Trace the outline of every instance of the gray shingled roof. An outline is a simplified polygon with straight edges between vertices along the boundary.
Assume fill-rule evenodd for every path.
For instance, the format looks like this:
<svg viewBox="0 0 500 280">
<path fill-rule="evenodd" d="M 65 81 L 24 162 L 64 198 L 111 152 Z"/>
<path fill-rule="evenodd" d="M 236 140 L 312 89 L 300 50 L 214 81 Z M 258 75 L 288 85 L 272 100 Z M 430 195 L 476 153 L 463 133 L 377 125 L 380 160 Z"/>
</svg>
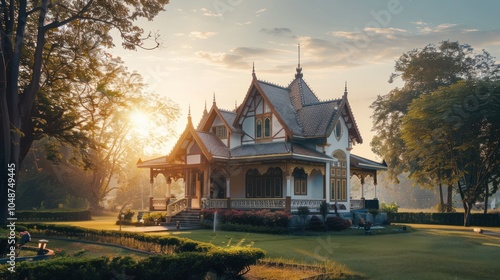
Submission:
<svg viewBox="0 0 500 280">
<path fill-rule="evenodd" d="M 326 159 L 330 159 L 332 158 L 324 154 L 313 149 L 308 148 L 302 145 L 296 144 L 291 144 L 287 142 L 271 142 L 267 143 L 262 143 L 254 144 L 242 145 L 231 150 L 231 158 L 237 159 L 238 158 L 250 157 L 267 156 L 267 155 L 272 156 L 280 155 L 292 157 L 296 156 L 300 157 L 301 156 L 314 157 Z"/>
<path fill-rule="evenodd" d="M 292 81 L 288 87 L 290 93 L 290 97 L 292 104 L 296 110 L 300 109 L 305 105 L 316 103 L 320 102 L 320 101 L 307 84 L 302 78 L 297 78 Z"/>
<path fill-rule="evenodd" d="M 216 157 L 229 158 L 229 149 L 217 136 L 212 133 L 208 132 L 197 131 L 197 134 L 200 138 L 204 145 L 212 155 Z"/>
<path fill-rule="evenodd" d="M 219 109 L 219 111 L 221 115 L 229 125 L 232 132 L 243 133 L 242 129 L 238 128 L 233 126 L 235 120 L 237 116 L 237 113 L 235 112 Z"/>
<path fill-rule="evenodd" d="M 294 108 L 291 103 L 289 92 L 287 88 L 282 87 L 265 82 L 259 80 L 259 86 L 263 89 L 264 93 L 269 100 L 273 105 L 280 117 L 285 123 L 286 126 L 291 130 L 294 135 L 302 136 L 302 130 L 300 126 L 296 117 L 296 112 Z"/>
<path fill-rule="evenodd" d="M 356 167 L 361 169 L 382 170 L 386 170 L 388 165 L 384 163 L 386 162 L 380 163 L 355 155 L 350 153 L 350 164 L 352 167 Z"/>
<path fill-rule="evenodd" d="M 314 104 L 307 105 L 303 107 L 298 111 L 297 115 L 303 131 L 303 135 L 307 137 L 326 137 L 326 134 L 331 123 L 338 111 L 338 107 L 340 103 L 340 100 L 333 100 L 335 101 L 322 102 Z"/>
</svg>

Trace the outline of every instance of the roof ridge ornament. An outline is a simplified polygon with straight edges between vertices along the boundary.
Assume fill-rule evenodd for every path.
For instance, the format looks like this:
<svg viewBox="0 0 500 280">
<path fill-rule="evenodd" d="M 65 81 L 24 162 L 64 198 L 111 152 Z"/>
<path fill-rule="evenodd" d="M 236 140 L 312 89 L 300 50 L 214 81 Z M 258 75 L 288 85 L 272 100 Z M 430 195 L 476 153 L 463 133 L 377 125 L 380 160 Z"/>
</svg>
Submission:
<svg viewBox="0 0 500 280">
<path fill-rule="evenodd" d="M 345 81 L 345 86 L 344 95 L 347 95 L 348 94 L 347 85 L 347 81 Z"/>
<path fill-rule="evenodd" d="M 256 79 L 255 68 L 255 62 L 252 62 L 252 75 L 253 79 Z"/>
<path fill-rule="evenodd" d="M 300 64 L 300 44 L 298 44 L 298 67 L 296 68 L 296 72 L 295 76 L 296 80 L 297 78 L 301 78 L 303 77 L 302 68 Z"/>
<path fill-rule="evenodd" d="M 215 106 L 216 105 L 216 101 L 215 92 L 213 94 L 213 105 Z"/>
</svg>

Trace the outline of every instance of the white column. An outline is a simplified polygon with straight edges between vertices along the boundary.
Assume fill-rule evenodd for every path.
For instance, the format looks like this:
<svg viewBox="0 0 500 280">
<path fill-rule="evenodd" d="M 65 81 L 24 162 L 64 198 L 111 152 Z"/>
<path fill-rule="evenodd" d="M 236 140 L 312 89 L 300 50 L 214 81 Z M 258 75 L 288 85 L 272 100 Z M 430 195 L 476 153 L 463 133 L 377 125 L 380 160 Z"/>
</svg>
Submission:
<svg viewBox="0 0 500 280">
<path fill-rule="evenodd" d="M 291 175 L 287 175 L 286 178 L 286 196 L 290 196 L 290 197 L 292 196 L 291 187 L 291 180 L 292 176 Z"/>
<path fill-rule="evenodd" d="M 226 197 L 228 198 L 232 197 L 230 195 L 230 177 L 227 177 L 226 180 Z"/>
<path fill-rule="evenodd" d="M 328 161 L 325 165 L 325 186 L 324 191 L 325 189 L 325 194 L 326 202 L 330 202 L 331 196 L 330 191 L 331 171 L 331 163 L 329 162 Z"/>
</svg>

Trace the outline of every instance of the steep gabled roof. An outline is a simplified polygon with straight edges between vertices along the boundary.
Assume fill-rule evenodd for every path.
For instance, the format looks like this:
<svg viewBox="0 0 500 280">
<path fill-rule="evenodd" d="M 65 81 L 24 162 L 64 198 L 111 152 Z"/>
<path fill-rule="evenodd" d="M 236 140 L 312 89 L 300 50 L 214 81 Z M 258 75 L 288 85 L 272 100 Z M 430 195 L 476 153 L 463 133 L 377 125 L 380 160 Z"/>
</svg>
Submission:
<svg viewBox="0 0 500 280">
<path fill-rule="evenodd" d="M 215 101 L 209 113 L 204 114 L 196 130 L 203 131 L 208 131 L 216 117 L 219 117 L 226 127 L 232 132 L 241 133 L 245 133 L 239 128 L 234 126 L 234 121 L 238 113 L 230 111 L 217 108 Z"/>
<path fill-rule="evenodd" d="M 293 80 L 288 87 L 290 97 L 292 105 L 294 106 L 295 110 L 299 110 L 305 105 L 321 102 L 304 80 L 303 80 L 301 75 Z"/>
<path fill-rule="evenodd" d="M 330 156 L 299 144 L 282 141 L 280 142 L 272 142 L 253 144 L 242 145 L 233 149 L 230 151 L 231 159 L 244 159 L 267 158 L 265 157 L 274 158 L 278 157 L 285 158 L 298 158 L 296 159 L 306 158 L 319 161 L 329 160 L 333 159 Z"/>
<path fill-rule="evenodd" d="M 334 119 L 338 112 L 338 110 L 341 100 L 331 100 L 333 101 L 321 102 L 307 105 L 298 110 L 297 116 L 301 125 L 304 136 L 309 138 L 318 137 L 327 137 L 329 134 L 329 129 Z"/>
</svg>

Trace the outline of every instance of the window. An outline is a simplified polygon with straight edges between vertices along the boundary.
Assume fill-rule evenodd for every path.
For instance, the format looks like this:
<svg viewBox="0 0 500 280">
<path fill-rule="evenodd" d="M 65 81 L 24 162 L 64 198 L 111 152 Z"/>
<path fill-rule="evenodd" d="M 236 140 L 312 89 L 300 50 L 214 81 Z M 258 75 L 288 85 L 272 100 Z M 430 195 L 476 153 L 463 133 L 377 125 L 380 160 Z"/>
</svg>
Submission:
<svg viewBox="0 0 500 280">
<path fill-rule="evenodd" d="M 212 132 L 220 139 L 227 139 L 227 129 L 226 127 L 222 125 L 223 126 L 215 126 L 212 128 Z"/>
<path fill-rule="evenodd" d="M 269 138 L 271 135 L 271 127 L 270 118 L 268 117 L 266 117 L 264 121 L 264 136 L 265 138 Z"/>
<path fill-rule="evenodd" d="M 307 174 L 305 173 L 303 168 L 295 168 L 292 174 L 292 175 L 294 179 L 294 195 L 307 195 Z"/>
<path fill-rule="evenodd" d="M 337 121 L 336 125 L 335 126 L 335 136 L 337 140 L 337 141 L 341 141 L 340 140 L 342 136 L 342 126 L 340 121 Z"/>
<path fill-rule="evenodd" d="M 262 121 L 261 119 L 257 119 L 256 122 L 256 138 L 262 138 Z"/>
<path fill-rule="evenodd" d="M 246 198 L 257 198 L 264 197 L 268 198 L 277 197 L 282 197 L 282 172 L 280 168 L 269 168 L 267 172 L 262 175 L 255 169 L 251 169 L 247 171 L 246 176 Z"/>
<path fill-rule="evenodd" d="M 333 152 L 333 157 L 337 160 L 332 165 L 330 172 L 331 176 L 330 187 L 330 195 L 332 201 L 347 201 L 347 164 L 346 155 L 342 150 L 337 150 Z"/>
</svg>

